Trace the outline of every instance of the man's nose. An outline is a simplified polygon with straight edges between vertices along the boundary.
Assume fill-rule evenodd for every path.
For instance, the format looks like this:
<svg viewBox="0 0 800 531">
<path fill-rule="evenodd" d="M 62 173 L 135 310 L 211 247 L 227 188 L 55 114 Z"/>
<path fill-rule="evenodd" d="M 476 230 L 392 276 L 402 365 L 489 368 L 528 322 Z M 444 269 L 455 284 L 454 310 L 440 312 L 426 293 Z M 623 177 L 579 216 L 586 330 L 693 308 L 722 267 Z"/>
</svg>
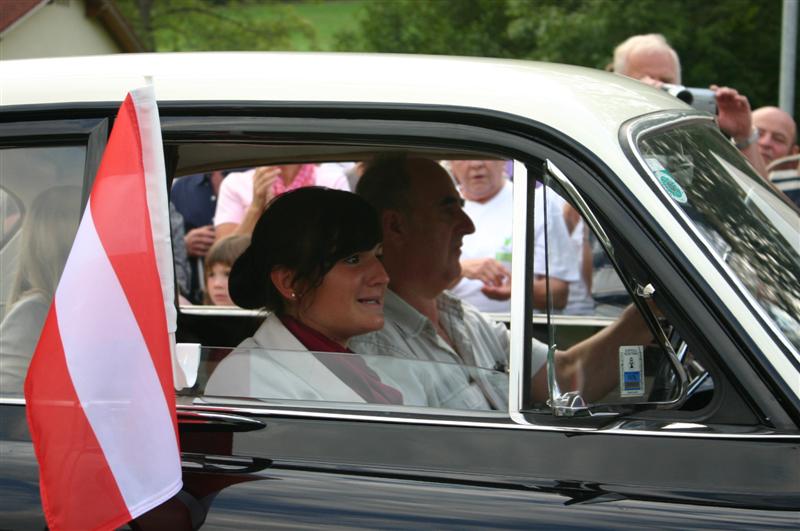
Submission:
<svg viewBox="0 0 800 531">
<path fill-rule="evenodd" d="M 475 232 L 475 227 L 473 222 L 468 214 L 462 209 L 460 210 L 461 220 L 461 226 L 463 234 L 470 234 Z"/>
</svg>

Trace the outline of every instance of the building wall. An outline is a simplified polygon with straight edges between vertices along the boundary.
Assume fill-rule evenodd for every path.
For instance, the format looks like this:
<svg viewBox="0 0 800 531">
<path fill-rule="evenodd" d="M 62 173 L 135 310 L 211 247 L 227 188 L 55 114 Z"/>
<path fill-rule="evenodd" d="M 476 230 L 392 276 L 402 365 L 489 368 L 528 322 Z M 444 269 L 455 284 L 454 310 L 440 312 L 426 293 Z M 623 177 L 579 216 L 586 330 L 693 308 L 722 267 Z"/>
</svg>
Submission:
<svg viewBox="0 0 800 531">
<path fill-rule="evenodd" d="M 121 51 L 111 38 L 106 29 L 97 20 L 86 18 L 85 2 L 81 0 L 56 0 L 36 10 L 6 31 L 0 38 L 0 59 L 12 59 L 117 53 Z"/>
</svg>

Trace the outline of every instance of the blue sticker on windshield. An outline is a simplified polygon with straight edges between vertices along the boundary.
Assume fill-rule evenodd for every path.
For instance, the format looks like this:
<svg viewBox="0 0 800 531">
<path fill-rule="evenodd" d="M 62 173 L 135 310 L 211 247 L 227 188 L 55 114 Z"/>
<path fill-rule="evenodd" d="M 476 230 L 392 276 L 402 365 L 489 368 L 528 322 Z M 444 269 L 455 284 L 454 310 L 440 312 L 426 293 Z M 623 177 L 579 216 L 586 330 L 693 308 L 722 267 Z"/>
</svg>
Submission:
<svg viewBox="0 0 800 531">
<path fill-rule="evenodd" d="M 644 395 L 645 391 L 644 370 L 643 347 L 639 345 L 621 346 L 619 350 L 620 382 L 620 397 L 640 397 Z"/>
<path fill-rule="evenodd" d="M 667 169 L 656 159 L 648 158 L 646 161 L 654 175 L 658 180 L 664 190 L 676 201 L 682 204 L 686 204 L 689 199 L 681 186 L 673 177 Z"/>
</svg>

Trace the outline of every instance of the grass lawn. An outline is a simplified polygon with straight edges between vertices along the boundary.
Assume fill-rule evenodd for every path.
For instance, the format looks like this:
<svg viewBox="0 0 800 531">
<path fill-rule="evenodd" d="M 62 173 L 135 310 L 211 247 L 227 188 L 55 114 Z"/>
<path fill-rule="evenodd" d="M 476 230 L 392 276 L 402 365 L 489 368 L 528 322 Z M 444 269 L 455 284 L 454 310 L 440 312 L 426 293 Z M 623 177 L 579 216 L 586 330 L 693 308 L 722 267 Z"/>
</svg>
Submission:
<svg viewBox="0 0 800 531">
<path fill-rule="evenodd" d="M 311 42 L 303 35 L 299 33 L 292 37 L 292 45 L 295 50 L 304 51 L 328 51 L 333 49 L 334 37 L 337 32 L 354 27 L 358 16 L 366 4 L 373 0 L 300 0 L 284 3 L 285 7 L 292 9 L 300 16 L 307 20 L 316 29 L 317 41 L 317 46 L 313 47 Z M 249 8 L 250 15 L 254 17 L 272 17 L 276 5 L 266 4 L 264 5 L 255 5 Z"/>
</svg>

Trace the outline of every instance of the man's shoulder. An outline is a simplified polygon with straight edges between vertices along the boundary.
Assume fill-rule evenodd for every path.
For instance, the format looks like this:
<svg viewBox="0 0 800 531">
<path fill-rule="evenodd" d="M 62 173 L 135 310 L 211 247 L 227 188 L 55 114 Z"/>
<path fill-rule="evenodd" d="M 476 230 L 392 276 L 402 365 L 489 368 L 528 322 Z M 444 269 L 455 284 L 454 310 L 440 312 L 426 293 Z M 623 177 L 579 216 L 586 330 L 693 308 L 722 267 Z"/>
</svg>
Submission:
<svg viewBox="0 0 800 531">
<path fill-rule="evenodd" d="M 445 291 L 437 297 L 437 302 L 439 309 L 447 314 L 451 318 L 462 319 L 466 321 L 474 322 L 478 326 L 491 326 L 490 320 L 474 305 L 458 297 L 449 291 Z"/>
<path fill-rule="evenodd" d="M 198 187 L 204 184 L 206 178 L 205 174 L 193 174 L 177 178 L 172 185 L 172 191 L 185 191 L 192 188 Z"/>
<path fill-rule="evenodd" d="M 364 355 L 377 355 L 413 359 L 417 358 L 409 344 L 405 336 L 400 330 L 395 323 L 387 320 L 382 329 L 353 337 L 349 342 L 348 346 L 353 352 Z"/>
</svg>

